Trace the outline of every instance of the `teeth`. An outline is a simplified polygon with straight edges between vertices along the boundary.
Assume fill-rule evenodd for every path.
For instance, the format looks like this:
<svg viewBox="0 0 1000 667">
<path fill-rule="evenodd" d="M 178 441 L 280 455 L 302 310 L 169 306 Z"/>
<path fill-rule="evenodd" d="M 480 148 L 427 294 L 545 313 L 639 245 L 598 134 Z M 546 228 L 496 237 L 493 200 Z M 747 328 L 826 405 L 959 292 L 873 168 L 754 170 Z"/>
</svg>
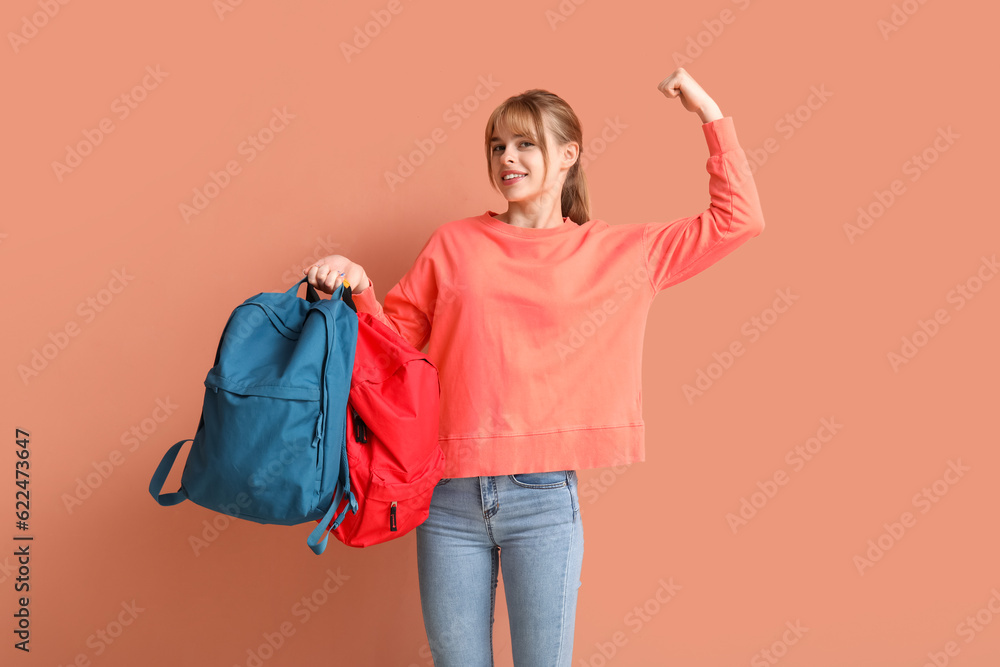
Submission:
<svg viewBox="0 0 1000 667">
<path fill-rule="evenodd" d="M 510 174 L 503 177 L 503 180 L 510 180 L 517 177 L 522 177 L 525 175 L 523 174 Z"/>
</svg>

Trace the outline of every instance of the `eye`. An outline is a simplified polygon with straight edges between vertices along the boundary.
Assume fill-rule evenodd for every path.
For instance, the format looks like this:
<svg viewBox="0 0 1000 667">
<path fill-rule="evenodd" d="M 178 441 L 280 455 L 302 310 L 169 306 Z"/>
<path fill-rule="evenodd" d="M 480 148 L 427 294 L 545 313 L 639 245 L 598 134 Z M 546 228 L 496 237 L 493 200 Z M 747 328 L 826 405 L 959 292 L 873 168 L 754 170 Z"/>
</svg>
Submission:
<svg viewBox="0 0 1000 667">
<path fill-rule="evenodd" d="M 497 144 L 493 146 L 492 150 L 494 153 L 498 152 L 502 152 L 505 148 L 505 144 Z M 533 147 L 534 145 L 533 143 L 527 140 L 522 140 L 519 145 L 522 148 Z"/>
</svg>

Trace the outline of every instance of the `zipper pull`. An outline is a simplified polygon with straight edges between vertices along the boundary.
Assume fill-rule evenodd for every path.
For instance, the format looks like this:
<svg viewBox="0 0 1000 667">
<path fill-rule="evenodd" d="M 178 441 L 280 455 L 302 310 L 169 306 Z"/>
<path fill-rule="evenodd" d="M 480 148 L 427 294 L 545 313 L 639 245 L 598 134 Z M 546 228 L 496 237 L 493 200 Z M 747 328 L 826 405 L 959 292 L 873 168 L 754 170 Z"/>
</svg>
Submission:
<svg viewBox="0 0 1000 667">
<path fill-rule="evenodd" d="M 311 448 L 318 448 L 319 444 L 322 439 L 323 435 L 324 421 L 324 416 L 321 412 L 318 417 L 316 425 L 314 434 L 314 438 L 311 444 Z"/>
<path fill-rule="evenodd" d="M 390 531 L 396 532 L 397 530 L 396 510 L 397 506 L 397 501 L 392 501 L 390 509 Z"/>
<path fill-rule="evenodd" d="M 354 408 L 351 405 L 354 427 L 354 436 L 356 442 L 363 443 L 367 442 L 367 431 L 364 423 Z"/>
</svg>

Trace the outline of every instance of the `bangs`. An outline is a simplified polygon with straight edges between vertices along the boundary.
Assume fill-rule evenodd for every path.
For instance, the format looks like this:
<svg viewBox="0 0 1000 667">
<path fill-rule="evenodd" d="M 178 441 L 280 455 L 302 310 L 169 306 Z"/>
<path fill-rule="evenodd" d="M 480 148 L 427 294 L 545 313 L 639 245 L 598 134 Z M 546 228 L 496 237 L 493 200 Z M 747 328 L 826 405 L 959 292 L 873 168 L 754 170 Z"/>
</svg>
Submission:
<svg viewBox="0 0 1000 667">
<path fill-rule="evenodd" d="M 533 143 L 540 146 L 544 146 L 544 132 L 540 110 L 525 100 L 512 100 L 497 110 L 492 127 L 493 132 L 502 128 L 526 137 Z"/>
</svg>

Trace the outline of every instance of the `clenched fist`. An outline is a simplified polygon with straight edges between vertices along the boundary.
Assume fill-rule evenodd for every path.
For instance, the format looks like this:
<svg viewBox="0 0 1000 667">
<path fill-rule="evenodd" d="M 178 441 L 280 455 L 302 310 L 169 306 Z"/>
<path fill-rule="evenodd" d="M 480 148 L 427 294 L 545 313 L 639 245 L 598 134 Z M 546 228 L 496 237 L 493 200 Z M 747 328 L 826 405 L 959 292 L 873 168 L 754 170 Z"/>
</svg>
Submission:
<svg viewBox="0 0 1000 667">
<path fill-rule="evenodd" d="M 717 105 L 687 71 L 682 68 L 678 68 L 658 84 L 658 89 L 668 98 L 680 98 L 685 109 L 697 113 L 701 118 L 704 124 L 723 117 Z"/>
</svg>

